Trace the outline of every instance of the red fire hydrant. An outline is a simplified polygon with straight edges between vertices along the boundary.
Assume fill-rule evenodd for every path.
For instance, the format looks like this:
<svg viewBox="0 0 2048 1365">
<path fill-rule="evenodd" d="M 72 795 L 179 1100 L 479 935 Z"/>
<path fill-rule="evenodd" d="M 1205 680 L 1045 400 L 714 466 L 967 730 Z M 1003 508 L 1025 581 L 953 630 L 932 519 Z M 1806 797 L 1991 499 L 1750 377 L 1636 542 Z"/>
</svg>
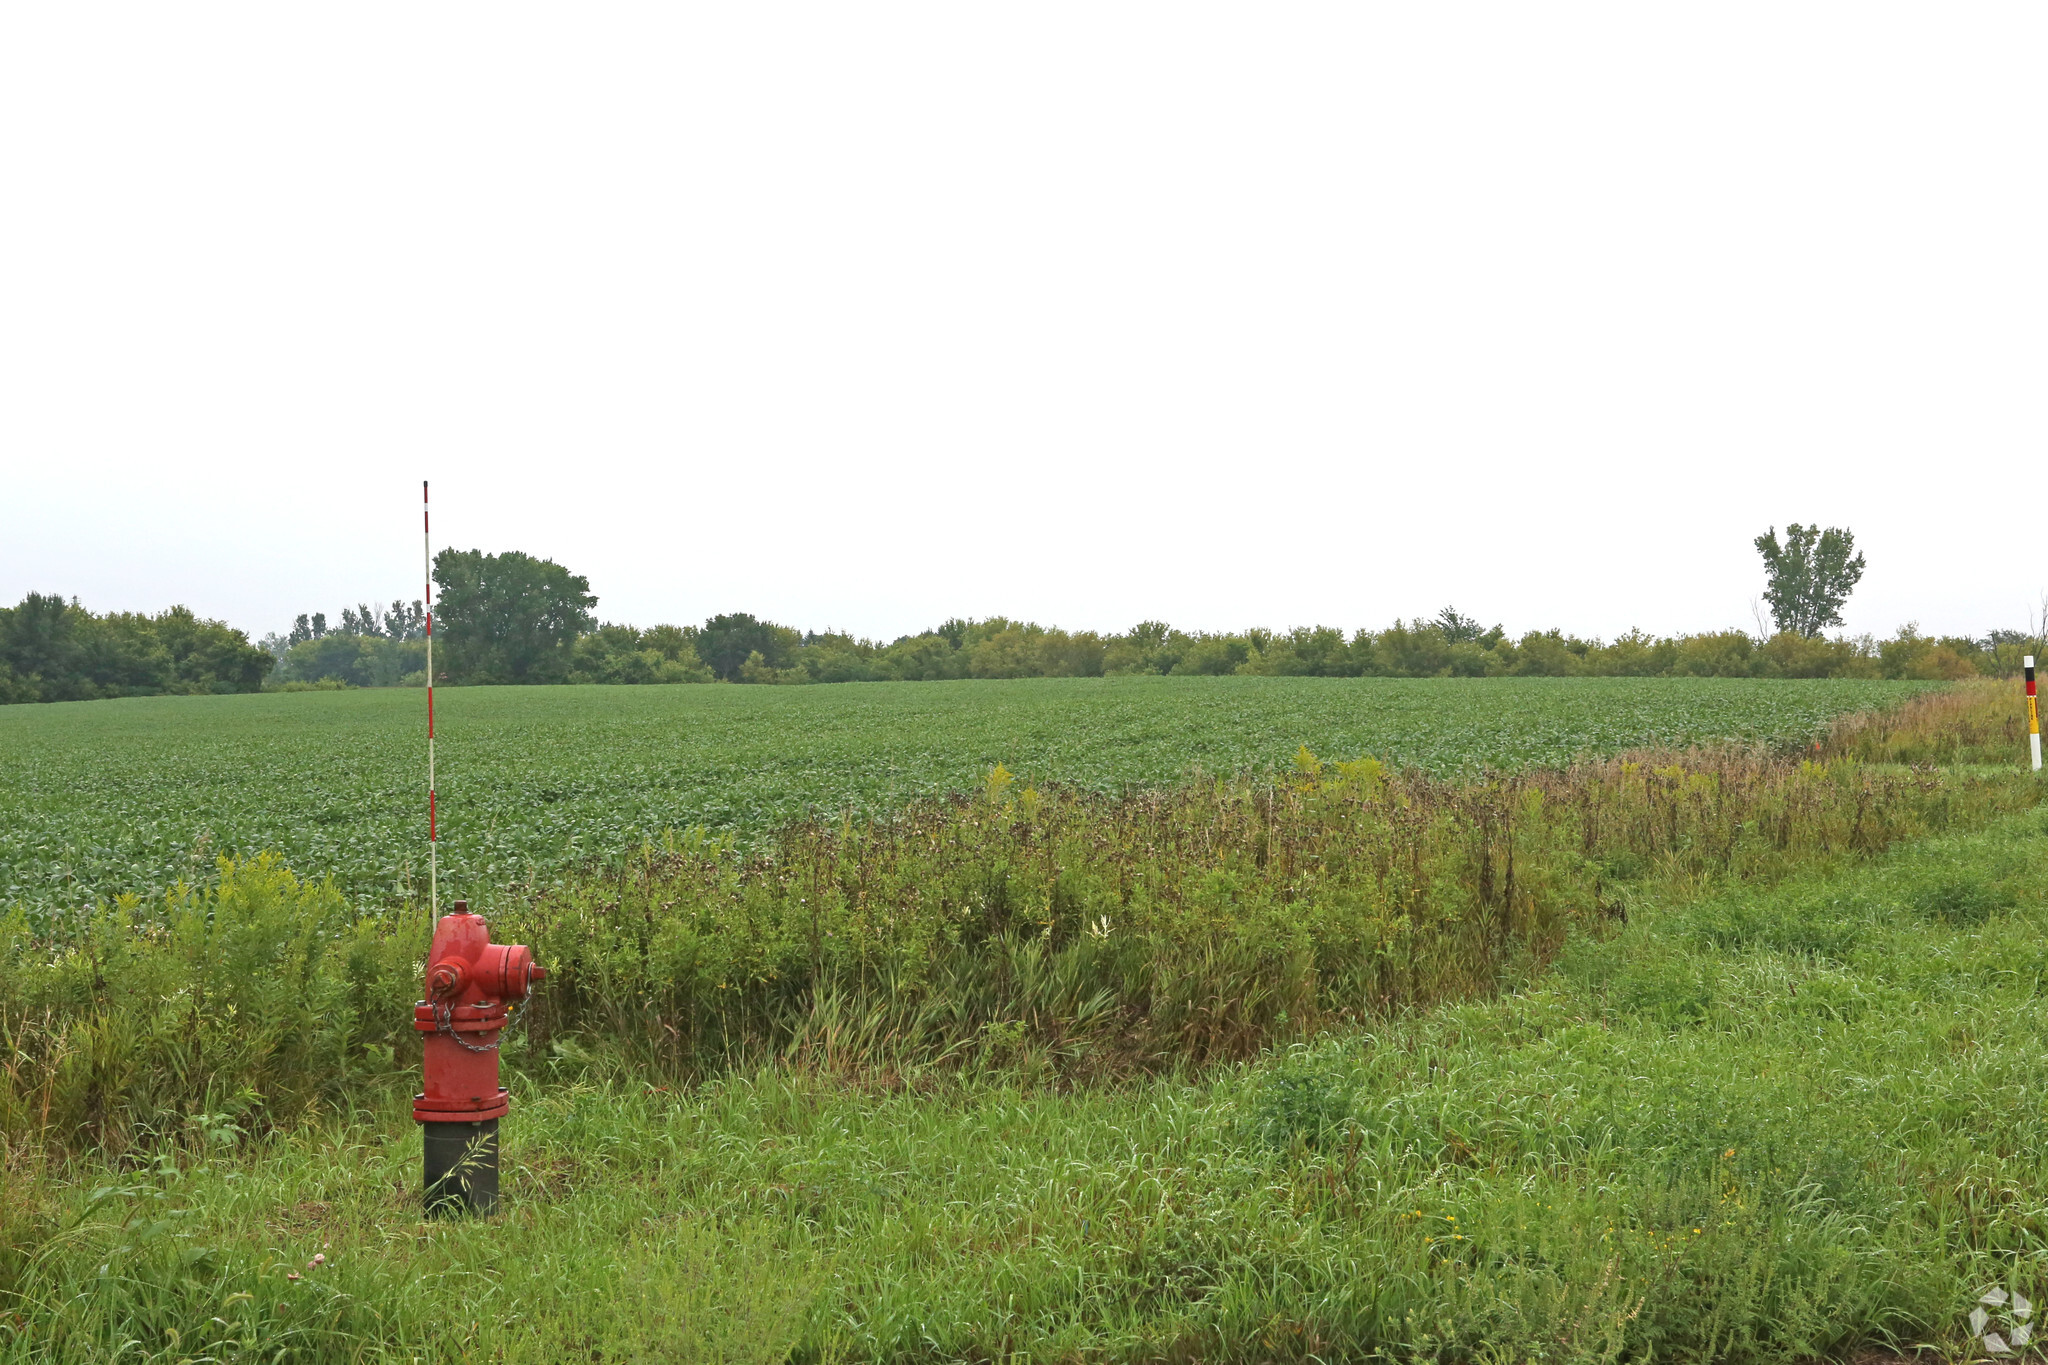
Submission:
<svg viewBox="0 0 2048 1365">
<path fill-rule="evenodd" d="M 468 913 L 466 901 L 458 900 L 436 926 L 426 969 L 426 998 L 415 1006 L 415 1029 L 424 1036 L 424 1090 L 415 1097 L 413 1116 L 424 1125 L 425 1203 L 430 1214 L 466 1211 L 487 1215 L 495 1205 L 498 1187 L 498 1120 L 509 1112 L 509 1092 L 499 1084 L 499 1039 L 509 1020 L 509 1006 L 527 999 L 533 984 L 546 976 L 525 945 L 491 945 L 484 918 Z"/>
</svg>

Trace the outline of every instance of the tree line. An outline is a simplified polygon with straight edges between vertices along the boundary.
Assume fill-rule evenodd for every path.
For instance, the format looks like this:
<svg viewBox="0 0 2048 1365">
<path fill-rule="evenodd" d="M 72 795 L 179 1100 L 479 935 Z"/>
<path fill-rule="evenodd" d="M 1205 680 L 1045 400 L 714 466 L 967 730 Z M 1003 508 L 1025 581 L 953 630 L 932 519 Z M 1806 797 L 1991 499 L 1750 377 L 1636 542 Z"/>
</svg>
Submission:
<svg viewBox="0 0 2048 1365">
<path fill-rule="evenodd" d="M 2026 653 L 2048 653 L 2039 631 L 2000 630 L 1982 638 L 1925 635 L 1909 624 L 1890 638 L 1825 634 L 1865 568 L 1848 531 L 1795 524 L 1757 538 L 1775 628 L 1657 636 L 1633 630 L 1609 642 L 1548 629 L 1515 636 L 1447 607 L 1432 618 L 1398 621 L 1380 630 L 1311 626 L 1284 631 L 1190 632 L 1150 620 L 1121 633 L 1074 632 L 1009 618 L 957 619 L 886 643 L 835 631 L 800 630 L 745 613 L 723 613 L 695 626 L 598 623 L 587 577 L 522 552 L 442 551 L 433 562 L 436 681 L 456 684 L 675 683 L 791 684 L 1134 675 L 1240 675 L 1353 677 L 1662 676 L 1951 679 L 2015 673 Z M 160 693 L 425 684 L 427 609 L 420 600 L 345 606 L 333 626 L 324 612 L 301 613 L 290 630 L 251 646 L 243 633 L 177 606 L 155 616 L 92 613 L 59 597 L 31 594 L 17 607 L 0 611 L 0 701 L 67 700 Z"/>
<path fill-rule="evenodd" d="M 559 564 L 521 553 L 443 552 L 435 559 L 437 680 L 453 683 L 711 683 L 776 684 L 1125 675 L 1296 675 L 1340 677 L 1635 676 L 1951 678 L 2011 673 L 2040 643 L 2031 631 L 1997 631 L 1984 638 L 1926 636 L 1908 625 L 1887 641 L 1865 636 L 1824 636 L 1864 568 L 1848 531 L 1792 524 L 1781 543 L 1775 529 L 1755 542 L 1765 562 L 1768 600 L 1778 629 L 1657 636 L 1634 630 L 1610 642 L 1539 630 L 1515 637 L 1448 607 L 1432 618 L 1398 621 L 1381 630 L 1312 626 L 1285 631 L 1189 632 L 1152 620 L 1120 633 L 1075 632 L 1007 618 L 958 619 L 886 642 L 833 631 L 801 630 L 743 612 L 721 614 L 693 626 L 598 623 L 588 580 Z M 399 644 L 365 633 L 299 641 L 284 651 L 282 677 L 301 686 L 320 682 L 372 685 L 400 668 L 423 668 L 423 647 L 386 666 Z"/>
<path fill-rule="evenodd" d="M 1998 631 L 1983 639 L 1926 635 L 1908 625 L 1890 639 L 1808 637 L 1784 630 L 1762 638 L 1740 629 L 1661 637 L 1634 630 L 1610 642 L 1553 631 L 1528 631 L 1516 639 L 1448 608 L 1431 619 L 1399 621 L 1378 631 L 1318 626 L 1282 631 L 1186 632 L 1154 620 L 1120 633 L 1075 632 L 1002 618 L 959 620 L 885 644 L 836 632 L 803 632 L 739 612 L 712 618 L 699 627 L 602 626 L 577 640 L 561 657 L 562 682 L 722 681 L 767 684 L 1140 675 L 1221 675 L 1353 677 L 1662 676 L 1955 679 L 2017 672 L 2021 654 L 2042 649 L 2033 632 Z"/>
<path fill-rule="evenodd" d="M 116 612 L 96 614 L 61 596 L 31 593 L 13 608 L 0 608 L 0 703 L 85 700 L 142 695 L 235 693 L 257 690 L 273 667 L 272 656 L 223 622 L 198 619 L 191 610 L 178 605 L 156 614 Z"/>
</svg>

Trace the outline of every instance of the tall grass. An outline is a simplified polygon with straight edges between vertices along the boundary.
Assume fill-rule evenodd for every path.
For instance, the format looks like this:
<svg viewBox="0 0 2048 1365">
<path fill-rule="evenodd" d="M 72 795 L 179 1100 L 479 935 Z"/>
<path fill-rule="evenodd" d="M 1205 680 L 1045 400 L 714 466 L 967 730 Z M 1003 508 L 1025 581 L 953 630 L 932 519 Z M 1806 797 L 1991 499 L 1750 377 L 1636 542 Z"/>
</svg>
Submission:
<svg viewBox="0 0 2048 1365">
<path fill-rule="evenodd" d="M 1486 992 L 1551 960 L 1570 933 L 1614 924 L 1642 886 L 1772 877 L 1817 859 L 1856 857 L 2034 802 L 2034 783 L 1731 753 L 1639 757 L 1464 784 L 1389 771 L 1373 761 L 1325 766 L 1304 749 L 1287 780 L 1215 780 L 1117 797 L 1019 787 L 999 767 L 975 796 L 913 806 L 892 819 L 806 823 L 784 830 L 771 856 L 747 858 L 704 838 L 643 852 L 630 869 L 484 910 L 500 940 L 529 942 L 552 974 L 505 1053 L 513 1067 L 593 1068 L 675 1082 L 773 1062 L 889 1088 L 935 1073 L 996 1073 L 1027 1083 L 1081 1084 L 1233 1061 L 1328 1028 Z M 417 1056 L 410 1021 L 427 929 L 421 917 L 356 918 L 334 890 L 264 859 L 224 863 L 217 884 L 149 908 L 126 898 L 53 935 L 18 913 L 0 928 L 0 1138 L 34 1151 L 119 1153 L 261 1133 L 406 1087 Z"/>
<path fill-rule="evenodd" d="M 1013 790 L 1000 769 L 977 797 L 914 806 L 892 820 L 806 823 L 785 831 L 772 855 L 744 862 L 701 847 L 644 851 L 637 867 L 539 899 L 506 917 L 558 972 L 531 1017 L 537 1038 L 592 1032 L 640 1066 L 687 1077 L 776 1054 L 838 1071 L 883 1071 L 950 1060 L 1083 1078 L 1232 1060 L 1328 1026 L 1471 994 L 1551 957 L 1573 926 L 1596 926 L 1623 912 L 1625 887 L 1641 879 L 1763 877 L 1816 856 L 1862 854 L 2033 798 L 2030 787 L 1732 753 L 1638 757 L 1468 784 L 1388 771 L 1376 762 L 1323 765 L 1304 751 L 1291 781 L 1209 781 L 1115 798 L 1070 791 Z"/>
<path fill-rule="evenodd" d="M 391 1073 L 397 1020 L 424 937 L 400 924 L 360 919 L 331 885 L 299 879 L 270 855 L 239 862 L 223 860 L 218 883 L 203 890 L 180 888 L 155 907 L 122 897 L 56 937 L 32 932 L 22 911 L 0 921 L 0 1138 L 64 1151 L 91 1148 L 108 1153 L 190 1139 L 202 1145 L 295 1118 L 311 1109 L 344 1103 L 360 1085 Z"/>
<path fill-rule="evenodd" d="M 1920 694 L 1898 706 L 1852 713 L 1835 722 L 1822 748 L 1830 756 L 1873 762 L 1916 765 L 1973 764 L 2016 766 L 2026 761 L 2028 750 L 2028 724 L 2024 694 L 2019 683 L 1986 679 Z"/>
</svg>

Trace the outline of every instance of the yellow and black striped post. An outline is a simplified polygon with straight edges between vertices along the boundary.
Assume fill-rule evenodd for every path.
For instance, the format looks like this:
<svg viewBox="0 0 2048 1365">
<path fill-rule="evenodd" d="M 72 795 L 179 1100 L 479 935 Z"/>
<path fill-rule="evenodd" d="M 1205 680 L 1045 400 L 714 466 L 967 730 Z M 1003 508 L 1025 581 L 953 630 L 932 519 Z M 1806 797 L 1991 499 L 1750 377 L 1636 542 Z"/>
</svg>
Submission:
<svg viewBox="0 0 2048 1365">
<path fill-rule="evenodd" d="M 2035 657 L 2027 654 L 2024 658 L 2025 679 L 2032 767 L 2034 771 L 2040 771 L 2042 766 L 2041 740 L 2036 691 Z"/>
</svg>

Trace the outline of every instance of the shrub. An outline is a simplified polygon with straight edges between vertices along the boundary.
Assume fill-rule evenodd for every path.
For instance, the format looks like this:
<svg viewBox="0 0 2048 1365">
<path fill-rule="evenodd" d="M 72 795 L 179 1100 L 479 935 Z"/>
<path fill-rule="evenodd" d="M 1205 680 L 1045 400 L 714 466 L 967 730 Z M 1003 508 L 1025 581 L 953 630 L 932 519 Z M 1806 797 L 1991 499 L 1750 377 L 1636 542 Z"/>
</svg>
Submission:
<svg viewBox="0 0 2048 1365">
<path fill-rule="evenodd" d="M 412 962 L 424 945 L 422 921 L 359 921 L 331 884 L 297 879 L 271 855 L 243 861 L 222 860 L 218 885 L 202 891 L 180 888 L 152 911 L 128 896 L 97 908 L 59 942 L 33 935 L 21 910 L 0 921 L 0 1035 L 16 1064 L 0 1071 L 0 1134 L 34 1134 L 58 1147 L 90 1146 L 115 1154 L 137 1142 L 181 1138 L 199 1115 L 228 1115 L 249 1129 L 345 1098 L 363 1077 L 389 1072 L 395 1020 L 410 1013 Z"/>
</svg>

